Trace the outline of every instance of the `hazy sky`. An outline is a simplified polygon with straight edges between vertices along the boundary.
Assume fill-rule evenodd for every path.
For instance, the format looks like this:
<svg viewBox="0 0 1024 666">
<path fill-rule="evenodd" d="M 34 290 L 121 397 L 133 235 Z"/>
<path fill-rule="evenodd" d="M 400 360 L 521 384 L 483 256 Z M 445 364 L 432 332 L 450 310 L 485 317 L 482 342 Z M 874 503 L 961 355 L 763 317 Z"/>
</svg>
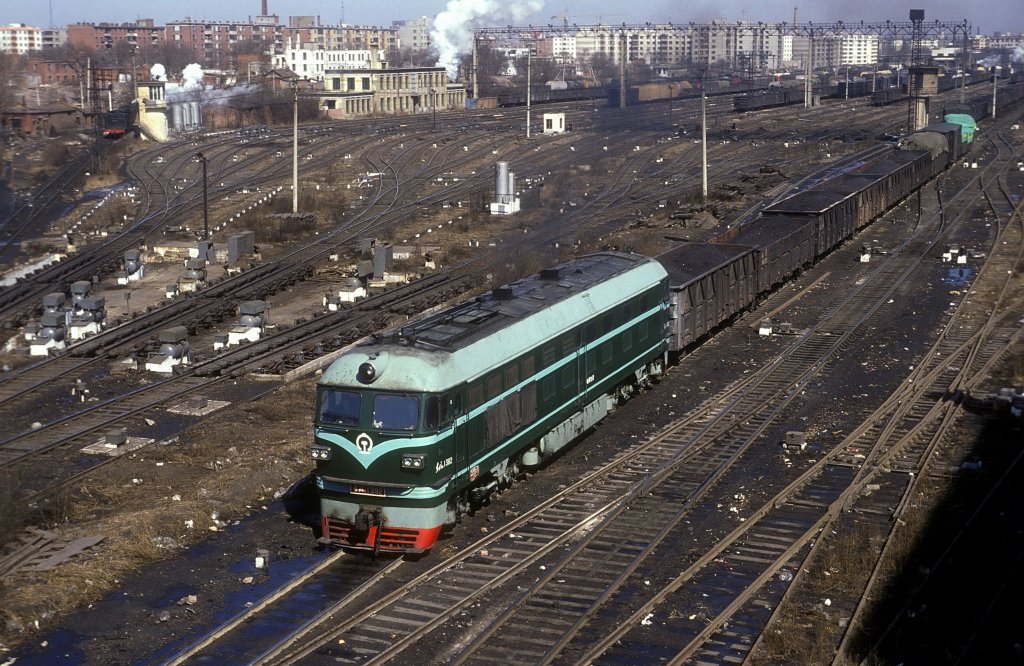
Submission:
<svg viewBox="0 0 1024 666">
<path fill-rule="evenodd" d="M 679 0 L 642 0 L 626 3 L 609 0 L 546 0 L 542 9 L 525 22 L 537 25 L 560 22 L 562 14 L 568 11 L 570 22 L 592 24 L 602 20 L 608 23 L 677 22 L 704 22 L 718 16 L 731 20 L 792 21 L 794 5 L 800 5 L 799 21 L 864 21 L 907 20 L 910 7 L 926 10 L 926 20 L 970 21 L 974 29 L 990 35 L 994 31 L 1024 33 L 1024 11 L 1020 0 L 987 0 L 896 3 L 889 0 L 828 1 L 764 0 L 753 2 L 730 0 L 683 2 Z M 151 0 L 145 3 L 138 0 L 0 0 L 0 24 L 21 23 L 48 28 L 52 9 L 53 25 L 60 26 L 75 22 L 125 22 L 140 18 L 154 18 L 158 24 L 187 17 L 198 20 L 243 20 L 260 12 L 261 0 Z M 342 20 L 351 24 L 389 25 L 391 20 L 436 14 L 446 8 L 447 0 L 268 0 L 270 12 L 278 14 L 284 20 L 291 15 L 319 15 L 324 24 L 336 24 Z M 518 0 L 456 0 L 465 3 L 512 5 Z"/>
</svg>

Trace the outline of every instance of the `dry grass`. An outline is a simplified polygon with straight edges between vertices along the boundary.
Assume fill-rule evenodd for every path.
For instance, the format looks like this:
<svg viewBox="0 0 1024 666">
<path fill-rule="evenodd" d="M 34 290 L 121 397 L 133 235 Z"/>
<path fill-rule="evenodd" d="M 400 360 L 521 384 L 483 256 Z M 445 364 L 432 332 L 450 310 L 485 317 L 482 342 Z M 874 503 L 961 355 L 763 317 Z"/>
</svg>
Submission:
<svg viewBox="0 0 1024 666">
<path fill-rule="evenodd" d="M 69 535 L 105 535 L 101 545 L 50 572 L 22 571 L 8 578 L 0 591 L 0 646 L 24 637 L 37 626 L 44 630 L 60 615 L 93 602 L 116 587 L 120 579 L 143 566 L 174 554 L 178 548 L 200 542 L 211 530 L 248 515 L 254 507 L 264 505 L 310 470 L 305 450 L 311 440 L 312 380 L 301 380 L 258 402 L 230 407 L 185 431 L 175 445 L 147 448 L 126 456 L 92 477 L 51 514 L 64 516 L 67 522 L 44 525 L 59 528 Z"/>
<path fill-rule="evenodd" d="M 880 550 L 881 536 L 870 525 L 855 524 L 841 526 L 837 532 L 822 538 L 828 538 L 811 561 L 806 564 L 800 596 L 803 600 L 814 599 L 859 597 L 873 568 Z M 807 603 L 785 604 L 777 621 L 767 628 L 755 663 L 798 663 L 805 664 L 830 663 L 835 646 L 843 629 L 834 618 L 826 618 L 831 611 L 824 605 Z M 812 631 L 817 640 L 807 640 Z"/>
</svg>

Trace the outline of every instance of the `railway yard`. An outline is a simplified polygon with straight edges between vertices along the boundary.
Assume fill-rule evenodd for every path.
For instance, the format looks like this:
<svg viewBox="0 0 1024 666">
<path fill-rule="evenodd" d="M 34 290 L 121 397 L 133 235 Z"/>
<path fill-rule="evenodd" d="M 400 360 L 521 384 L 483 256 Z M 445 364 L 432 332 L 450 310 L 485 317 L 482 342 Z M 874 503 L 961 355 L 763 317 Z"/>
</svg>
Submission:
<svg viewBox="0 0 1024 666">
<path fill-rule="evenodd" d="M 1006 83 L 998 117 L 982 119 L 970 150 L 773 288 L 690 345 L 666 373 L 553 459 L 487 499 L 422 555 L 367 554 L 320 546 L 318 515 L 291 486 L 311 472 L 317 379 L 352 343 L 418 315 L 583 255 L 610 250 L 663 258 L 674 286 L 670 251 L 736 235 L 770 205 L 890 156 L 907 108 L 831 100 L 814 109 L 783 107 L 738 115 L 726 99 L 712 101 L 708 123 L 709 198 L 701 205 L 700 100 L 615 109 L 587 103 L 559 105 L 573 129 L 565 134 L 524 136 L 525 109 L 309 125 L 298 128 L 299 211 L 291 214 L 292 128 L 255 128 L 126 151 L 121 183 L 71 207 L 60 192 L 89 168 L 87 159 L 71 159 L 31 203 L 12 210 L 0 229 L 6 265 L 28 267 L 0 290 L 5 349 L 0 387 L 1 438 L 0 663 L 354 663 L 561 664 L 1022 663 L 1024 646 L 1015 600 L 1023 590 L 1021 423 L 1001 389 L 1024 385 L 1023 162 L 1021 83 Z M 59 348 L 29 352 L 57 292 L 102 300 L 107 325 Z M 496 161 L 509 162 L 522 192 L 521 214 L 489 216 Z M 393 262 L 358 301 L 339 298 L 386 246 Z M 204 232 L 204 204 L 215 260 L 195 265 Z M 77 249 L 49 266 L 43 257 L 72 242 Z M 262 317 L 259 337 L 242 325 L 246 315 Z"/>
</svg>

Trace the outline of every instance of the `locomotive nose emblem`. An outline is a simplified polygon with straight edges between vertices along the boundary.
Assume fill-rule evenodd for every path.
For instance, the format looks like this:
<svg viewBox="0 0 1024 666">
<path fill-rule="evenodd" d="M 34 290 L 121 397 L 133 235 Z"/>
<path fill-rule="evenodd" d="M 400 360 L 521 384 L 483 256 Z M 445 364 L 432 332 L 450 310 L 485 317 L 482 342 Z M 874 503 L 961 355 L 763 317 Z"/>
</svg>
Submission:
<svg viewBox="0 0 1024 666">
<path fill-rule="evenodd" d="M 373 442 L 369 435 L 363 433 L 358 436 L 355 443 L 360 453 L 366 454 L 370 452 L 373 446 Z"/>
</svg>

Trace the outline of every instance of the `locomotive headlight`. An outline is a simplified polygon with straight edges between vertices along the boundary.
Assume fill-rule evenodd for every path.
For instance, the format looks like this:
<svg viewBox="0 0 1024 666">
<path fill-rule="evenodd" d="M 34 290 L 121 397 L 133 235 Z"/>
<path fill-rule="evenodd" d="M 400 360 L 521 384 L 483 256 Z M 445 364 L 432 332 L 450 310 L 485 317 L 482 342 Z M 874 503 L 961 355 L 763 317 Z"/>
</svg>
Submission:
<svg viewBox="0 0 1024 666">
<path fill-rule="evenodd" d="M 401 460 L 401 468 L 404 470 L 421 470 L 425 468 L 426 462 L 426 454 L 403 454 Z"/>
<path fill-rule="evenodd" d="M 328 461 L 331 457 L 331 452 L 330 448 L 321 446 L 313 446 L 311 449 L 311 455 L 314 460 L 319 461 Z"/>
</svg>

